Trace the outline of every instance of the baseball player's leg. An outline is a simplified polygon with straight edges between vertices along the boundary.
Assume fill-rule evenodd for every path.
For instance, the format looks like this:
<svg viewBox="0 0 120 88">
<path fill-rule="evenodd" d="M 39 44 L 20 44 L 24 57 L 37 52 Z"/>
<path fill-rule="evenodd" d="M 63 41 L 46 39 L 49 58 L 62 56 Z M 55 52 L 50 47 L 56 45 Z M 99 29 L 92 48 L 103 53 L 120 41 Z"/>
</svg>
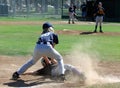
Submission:
<svg viewBox="0 0 120 88">
<path fill-rule="evenodd" d="M 31 59 L 25 63 L 22 67 L 15 72 L 13 73 L 12 78 L 15 80 L 19 78 L 19 75 L 23 74 L 24 72 L 38 61 L 41 56 L 39 53 L 38 49 L 37 48 L 36 46 L 35 48 L 32 59 Z"/>
<path fill-rule="evenodd" d="M 103 33 L 102 28 L 103 16 L 101 16 L 100 19 L 100 32 Z"/>
<path fill-rule="evenodd" d="M 23 73 L 29 68 L 37 62 L 42 56 L 39 50 L 42 50 L 38 48 L 40 47 L 38 46 L 36 46 L 34 50 L 33 56 L 32 59 L 31 59 L 27 62 L 17 71 L 19 75 L 20 74 L 21 75 Z"/>
<path fill-rule="evenodd" d="M 64 75 L 65 71 L 64 65 L 63 58 L 60 54 L 60 53 L 55 50 L 54 48 L 51 48 L 49 53 L 49 50 L 47 54 L 48 54 L 48 57 L 53 58 L 55 58 L 57 60 L 59 69 L 59 75 Z"/>
<path fill-rule="evenodd" d="M 85 74 L 81 71 L 80 71 L 76 68 L 73 66 L 69 64 L 66 64 L 64 65 L 65 69 L 65 75 L 67 76 L 68 74 L 68 77 L 70 76 L 69 75 L 74 76 L 76 76 L 77 77 L 79 81 L 83 81 L 84 83 L 85 79 Z M 69 78 L 68 78 L 68 79 L 69 79 Z"/>
<path fill-rule="evenodd" d="M 69 25 L 72 18 L 72 13 L 69 13 L 69 19 L 68 23 Z"/>
<path fill-rule="evenodd" d="M 97 32 L 97 28 L 99 20 L 99 19 L 98 15 L 96 18 L 96 22 L 94 32 Z"/>
<path fill-rule="evenodd" d="M 75 18 L 73 12 L 72 14 L 72 18 L 71 16 L 72 20 L 72 24 L 74 24 L 74 22 Z"/>
<path fill-rule="evenodd" d="M 78 76 L 80 76 L 82 72 L 77 69 L 73 66 L 69 64 L 65 64 L 65 66 L 64 64 L 65 70 L 69 70 L 70 71 L 74 74 Z"/>
<path fill-rule="evenodd" d="M 70 24 L 70 14 L 69 12 L 68 24 Z"/>
<path fill-rule="evenodd" d="M 55 49 L 53 53 L 55 54 L 53 55 L 54 57 L 58 62 L 59 70 L 60 74 L 64 74 L 65 68 L 64 70 L 64 65 L 62 56 L 61 56 Z"/>
<path fill-rule="evenodd" d="M 19 69 L 18 69 L 17 73 L 20 75 L 23 73 L 30 67 L 34 64 L 34 62 L 33 58 L 31 59 L 27 62 Z"/>
<path fill-rule="evenodd" d="M 19 77 L 19 75 L 23 74 L 25 71 L 33 65 L 35 64 L 34 58 L 31 59 L 27 62 L 19 69 L 17 71 L 13 73 L 12 78 L 13 80 L 17 80 Z"/>
</svg>

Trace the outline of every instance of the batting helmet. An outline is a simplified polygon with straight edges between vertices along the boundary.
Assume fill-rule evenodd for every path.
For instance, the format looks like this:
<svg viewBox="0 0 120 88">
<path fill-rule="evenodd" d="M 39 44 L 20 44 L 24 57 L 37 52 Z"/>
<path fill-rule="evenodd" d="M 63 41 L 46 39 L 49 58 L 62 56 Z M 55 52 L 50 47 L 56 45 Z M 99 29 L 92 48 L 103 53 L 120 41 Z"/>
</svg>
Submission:
<svg viewBox="0 0 120 88">
<path fill-rule="evenodd" d="M 52 24 L 51 24 L 48 22 L 47 22 L 43 24 L 43 29 L 46 29 L 50 27 L 53 27 Z"/>
<path fill-rule="evenodd" d="M 51 24 L 48 22 L 47 22 L 43 24 L 42 29 L 43 27 L 43 32 L 42 33 L 50 32 L 54 32 L 54 30 L 52 24 Z"/>
</svg>

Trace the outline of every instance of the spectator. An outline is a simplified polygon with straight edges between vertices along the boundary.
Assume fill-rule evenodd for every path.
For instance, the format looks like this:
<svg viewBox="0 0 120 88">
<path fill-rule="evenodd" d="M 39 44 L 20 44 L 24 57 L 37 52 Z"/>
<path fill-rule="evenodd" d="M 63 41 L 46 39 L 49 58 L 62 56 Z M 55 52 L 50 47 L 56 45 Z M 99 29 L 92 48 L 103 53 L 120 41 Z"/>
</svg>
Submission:
<svg viewBox="0 0 120 88">
<path fill-rule="evenodd" d="M 85 2 L 84 1 L 80 8 L 82 12 L 82 16 L 83 20 L 86 20 L 87 10 L 87 6 Z"/>
</svg>

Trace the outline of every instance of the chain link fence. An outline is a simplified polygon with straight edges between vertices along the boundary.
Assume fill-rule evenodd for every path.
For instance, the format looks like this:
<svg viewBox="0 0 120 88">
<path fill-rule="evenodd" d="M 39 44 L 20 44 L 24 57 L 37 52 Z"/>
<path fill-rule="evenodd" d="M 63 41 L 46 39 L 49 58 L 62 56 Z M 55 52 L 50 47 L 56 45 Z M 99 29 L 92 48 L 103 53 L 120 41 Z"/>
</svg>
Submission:
<svg viewBox="0 0 120 88">
<path fill-rule="evenodd" d="M 61 6 L 62 0 L 0 0 L 0 16 L 6 16 L 19 17 L 23 17 L 21 16 L 26 17 L 43 17 L 47 16 L 48 18 L 48 16 L 53 17 L 60 17 L 61 15 Z"/>
</svg>

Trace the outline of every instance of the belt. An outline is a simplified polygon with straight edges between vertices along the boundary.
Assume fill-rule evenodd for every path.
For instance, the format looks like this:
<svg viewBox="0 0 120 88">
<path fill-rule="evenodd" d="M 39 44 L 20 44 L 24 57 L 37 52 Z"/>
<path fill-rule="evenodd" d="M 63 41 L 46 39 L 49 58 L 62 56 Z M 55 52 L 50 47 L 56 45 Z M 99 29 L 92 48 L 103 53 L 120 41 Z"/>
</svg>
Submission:
<svg viewBox="0 0 120 88">
<path fill-rule="evenodd" d="M 50 42 L 37 42 L 37 44 L 50 44 Z"/>
</svg>

